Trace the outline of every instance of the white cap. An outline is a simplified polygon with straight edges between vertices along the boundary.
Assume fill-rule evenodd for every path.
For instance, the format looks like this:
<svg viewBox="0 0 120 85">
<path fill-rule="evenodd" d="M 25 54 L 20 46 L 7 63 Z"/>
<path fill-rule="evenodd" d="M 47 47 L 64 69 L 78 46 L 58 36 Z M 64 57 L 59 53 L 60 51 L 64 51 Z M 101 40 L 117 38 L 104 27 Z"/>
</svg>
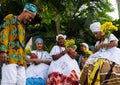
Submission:
<svg viewBox="0 0 120 85">
<path fill-rule="evenodd" d="M 56 37 L 56 41 L 58 41 L 58 39 L 60 36 L 64 38 L 65 39 L 66 39 L 66 35 L 58 34 Z"/>
<path fill-rule="evenodd" d="M 85 46 L 87 51 L 89 50 L 89 47 L 87 43 L 81 43 L 81 45 Z"/>
<path fill-rule="evenodd" d="M 101 25 L 100 22 L 95 22 L 90 25 L 90 30 L 93 32 L 100 32 L 101 30 L 100 29 Z"/>
</svg>

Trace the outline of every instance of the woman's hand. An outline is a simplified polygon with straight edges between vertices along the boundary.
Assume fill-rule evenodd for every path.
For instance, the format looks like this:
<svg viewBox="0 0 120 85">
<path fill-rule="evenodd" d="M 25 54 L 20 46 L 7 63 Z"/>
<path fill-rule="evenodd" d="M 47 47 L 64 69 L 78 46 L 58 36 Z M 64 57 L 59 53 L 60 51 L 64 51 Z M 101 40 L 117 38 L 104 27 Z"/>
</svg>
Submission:
<svg viewBox="0 0 120 85">
<path fill-rule="evenodd" d="M 65 54 L 68 53 L 69 49 L 67 47 L 66 49 L 58 54 L 52 56 L 53 60 L 57 60 Z"/>
<path fill-rule="evenodd" d="M 97 51 L 101 48 L 101 44 L 97 44 L 96 46 L 95 44 L 95 51 Z"/>
<path fill-rule="evenodd" d="M 32 58 L 28 59 L 28 61 L 26 62 L 30 63 L 30 62 L 36 65 L 37 65 L 44 62 L 44 60 L 36 58 L 34 58 L 30 59 Z"/>
<path fill-rule="evenodd" d="M 66 49 L 63 51 L 62 50 L 62 55 L 63 55 L 69 52 L 69 49 L 68 48 Z"/>
<path fill-rule="evenodd" d="M 30 58 L 33 59 L 37 59 L 38 58 L 36 54 L 35 53 L 31 53 L 31 54 Z"/>
<path fill-rule="evenodd" d="M 107 50 L 108 46 L 108 43 L 102 43 L 100 44 L 96 45 L 98 46 L 94 46 L 98 49 L 102 48 L 106 48 Z"/>
<path fill-rule="evenodd" d="M 106 49 L 108 48 L 108 44 L 110 43 L 103 43 L 102 47 Z"/>
<path fill-rule="evenodd" d="M 101 49 L 102 48 L 107 48 L 108 44 L 109 43 L 103 43 L 102 41 L 102 43 L 95 45 L 95 51 L 97 51 Z"/>
<path fill-rule="evenodd" d="M 36 65 L 37 65 L 44 62 L 43 61 L 42 59 L 33 59 L 33 63 Z"/>
<path fill-rule="evenodd" d="M 73 49 L 71 48 L 69 48 L 68 54 L 72 59 L 76 59 L 78 56 L 77 52 Z"/>
</svg>

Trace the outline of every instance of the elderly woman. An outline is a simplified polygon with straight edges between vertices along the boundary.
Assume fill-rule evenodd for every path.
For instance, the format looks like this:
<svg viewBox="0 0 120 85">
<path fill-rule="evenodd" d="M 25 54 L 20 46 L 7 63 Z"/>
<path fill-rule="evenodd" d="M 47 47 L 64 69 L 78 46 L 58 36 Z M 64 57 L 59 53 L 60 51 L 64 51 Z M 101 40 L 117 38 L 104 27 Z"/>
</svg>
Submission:
<svg viewBox="0 0 120 85">
<path fill-rule="evenodd" d="M 95 43 L 95 48 L 96 52 L 90 56 L 85 64 L 85 65 L 82 71 L 80 81 L 81 85 L 120 85 L 120 49 L 118 48 L 117 47 L 118 43 L 118 39 L 112 34 L 111 33 L 109 37 L 105 37 L 105 36 L 102 30 L 100 29 L 101 25 L 99 22 L 96 22 L 92 24 L 91 23 L 90 28 L 91 30 L 95 36 L 99 41 L 97 41 L 96 45 Z"/>
<path fill-rule="evenodd" d="M 68 48 L 65 48 L 65 46 L 64 42 L 66 38 L 66 36 L 61 34 L 58 34 L 56 37 L 57 45 L 54 46 L 51 51 L 50 54 L 52 56 L 53 60 L 51 63 L 48 74 L 47 85 L 78 85 L 79 76 L 80 74 L 80 70 L 76 60 L 75 59 L 77 55 L 76 56 L 76 52 Z"/>
<path fill-rule="evenodd" d="M 26 77 L 27 77 L 26 81 L 26 85 L 46 85 L 46 81 L 48 74 L 49 65 L 50 65 L 52 59 L 48 53 L 49 52 L 44 51 L 43 48 L 43 39 L 41 38 L 37 38 L 35 41 L 35 42 L 37 49 L 32 51 L 31 56 L 28 60 L 27 62 L 31 64 L 30 65 L 26 70 Z"/>
</svg>

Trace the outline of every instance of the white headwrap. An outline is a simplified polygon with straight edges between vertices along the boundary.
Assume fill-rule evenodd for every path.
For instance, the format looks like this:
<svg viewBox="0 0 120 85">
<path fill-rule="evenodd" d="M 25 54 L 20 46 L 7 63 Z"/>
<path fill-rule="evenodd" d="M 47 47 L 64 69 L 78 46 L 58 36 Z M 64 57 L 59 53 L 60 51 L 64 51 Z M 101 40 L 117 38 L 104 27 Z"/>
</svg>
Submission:
<svg viewBox="0 0 120 85">
<path fill-rule="evenodd" d="M 81 45 L 83 45 L 87 48 L 89 48 L 88 44 L 86 43 L 81 43 Z"/>
<path fill-rule="evenodd" d="M 89 47 L 87 43 L 81 43 L 81 45 L 85 46 L 87 49 L 88 51 L 89 49 Z"/>
<path fill-rule="evenodd" d="M 100 29 L 101 25 L 100 22 L 95 22 L 90 25 L 90 30 L 93 32 L 100 32 L 101 30 Z"/>
<path fill-rule="evenodd" d="M 66 39 L 66 35 L 58 34 L 56 37 L 56 41 L 58 41 L 58 39 L 60 36 L 64 38 L 65 39 Z"/>
</svg>

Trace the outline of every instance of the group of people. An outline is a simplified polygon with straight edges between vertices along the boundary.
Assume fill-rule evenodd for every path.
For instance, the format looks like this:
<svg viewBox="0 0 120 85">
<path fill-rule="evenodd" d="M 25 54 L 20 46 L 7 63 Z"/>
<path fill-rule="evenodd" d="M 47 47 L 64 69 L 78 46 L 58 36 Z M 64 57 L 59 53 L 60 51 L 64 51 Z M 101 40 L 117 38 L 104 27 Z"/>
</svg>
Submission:
<svg viewBox="0 0 120 85">
<path fill-rule="evenodd" d="M 35 42 L 37 49 L 32 51 L 31 54 L 27 60 L 27 63 L 31 64 L 26 68 L 26 85 L 57 85 L 62 84 L 66 85 L 69 84 L 74 85 L 78 85 L 79 83 L 79 78 L 80 80 L 79 74 L 80 76 L 80 70 L 77 61 L 75 60 L 77 57 L 77 53 L 75 51 L 68 48 L 65 48 L 64 42 L 66 38 L 66 36 L 61 34 L 58 34 L 56 37 L 57 44 L 52 48 L 50 54 L 46 51 L 43 50 L 43 42 L 44 42 L 42 38 L 37 38 L 35 41 Z"/>
<path fill-rule="evenodd" d="M 110 34 L 109 37 L 105 37 L 105 35 L 101 29 L 100 30 L 101 25 L 100 22 L 95 22 L 90 25 L 90 29 L 94 35 L 98 40 L 95 45 L 95 50 L 93 54 L 89 56 L 89 57 L 86 62 L 81 73 L 80 78 L 80 84 L 83 85 L 118 85 L 120 84 L 119 80 L 120 82 L 120 49 L 116 47 L 118 46 L 118 40 L 115 36 L 114 34 Z"/>
<path fill-rule="evenodd" d="M 82 43 L 81 46 L 81 51 L 83 51 L 83 54 L 81 54 L 79 59 L 78 60 L 79 62 L 76 61 L 78 55 L 76 51 L 70 48 L 66 48 L 64 43 L 67 35 L 59 34 L 56 37 L 56 41 L 57 43 L 51 50 L 49 54 L 48 52 L 43 50 L 43 48 L 44 42 L 42 38 L 37 38 L 35 41 L 36 46 L 36 50 L 31 51 L 31 55 L 26 61 L 25 44 L 25 29 L 24 29 L 22 24 L 25 24 L 32 21 L 36 15 L 37 11 L 37 7 L 33 4 L 29 3 L 27 3 L 24 8 L 23 12 L 20 15 L 16 16 L 12 14 L 7 15 L 4 19 L 3 23 L 0 27 L 0 60 L 3 64 L 2 65 L 2 74 L 1 85 L 119 85 L 120 83 L 120 50 L 118 47 L 117 49 L 118 43 L 118 39 L 112 34 L 111 33 L 109 37 L 105 37 L 105 36 L 103 32 L 100 28 L 101 26 L 100 22 L 95 22 L 90 25 L 90 29 L 95 36 L 98 40 L 94 48 L 94 53 L 92 53 L 89 49 L 88 45 L 86 43 Z M 24 67 L 26 63 L 30 65 L 26 68 Z M 102 49 L 105 48 L 105 50 Z"/>
<path fill-rule="evenodd" d="M 43 50 L 43 44 L 44 42 L 42 38 L 37 38 L 35 41 L 36 46 L 36 50 L 34 50 L 31 52 L 31 56 L 28 58 L 26 58 L 25 47 L 25 29 L 23 28 L 23 24 L 26 24 L 32 21 L 35 17 L 37 12 L 37 8 L 34 4 L 30 3 L 27 3 L 24 8 L 24 9 L 20 15 L 16 16 L 12 14 L 8 14 L 4 19 L 3 22 L 0 27 L 0 62 L 2 62 L 2 73 L 1 85 L 49 85 L 68 84 L 77 85 L 79 82 L 80 76 L 79 78 L 80 72 L 80 70 L 76 60 L 77 55 L 76 51 L 72 50 L 68 48 L 65 48 L 64 41 L 66 38 L 66 36 L 61 34 L 60 34 L 57 36 L 56 37 L 57 45 L 54 46 L 51 51 L 50 54 L 46 51 Z M 26 63 L 30 65 L 26 68 L 25 69 Z"/>
</svg>

